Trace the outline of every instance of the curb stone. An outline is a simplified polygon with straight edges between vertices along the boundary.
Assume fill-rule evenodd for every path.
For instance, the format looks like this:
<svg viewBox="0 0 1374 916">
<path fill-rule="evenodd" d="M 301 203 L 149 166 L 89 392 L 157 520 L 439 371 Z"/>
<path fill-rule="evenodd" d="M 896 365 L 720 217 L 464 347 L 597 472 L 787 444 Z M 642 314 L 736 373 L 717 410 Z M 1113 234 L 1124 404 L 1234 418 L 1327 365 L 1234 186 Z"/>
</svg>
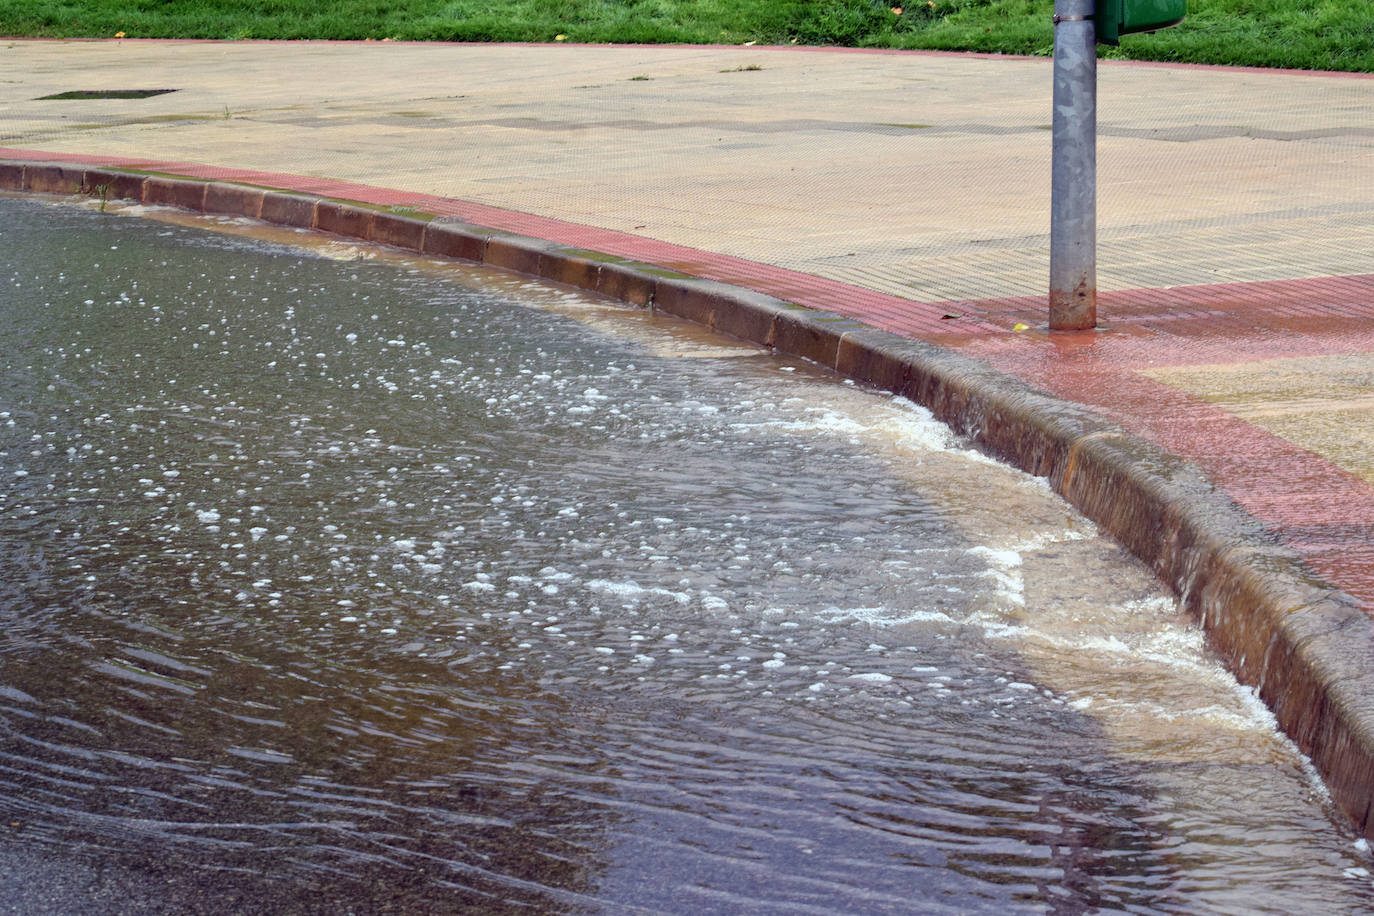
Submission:
<svg viewBox="0 0 1374 916">
<path fill-rule="evenodd" d="M 1374 625 L 1352 597 L 1313 578 L 1293 551 L 1279 545 L 1258 522 L 1210 483 L 1198 468 L 1121 429 L 1085 406 L 1061 400 L 970 357 L 747 289 L 460 221 L 238 184 L 60 163 L 0 159 L 0 190 L 124 199 L 328 232 L 425 254 L 467 260 L 526 273 L 681 317 L 785 354 L 810 360 L 848 378 L 907 397 L 994 456 L 1048 481 L 1054 490 L 1149 566 L 1199 621 L 1239 682 L 1252 687 L 1273 712 L 1280 727 L 1312 761 L 1360 835 L 1374 837 Z"/>
</svg>

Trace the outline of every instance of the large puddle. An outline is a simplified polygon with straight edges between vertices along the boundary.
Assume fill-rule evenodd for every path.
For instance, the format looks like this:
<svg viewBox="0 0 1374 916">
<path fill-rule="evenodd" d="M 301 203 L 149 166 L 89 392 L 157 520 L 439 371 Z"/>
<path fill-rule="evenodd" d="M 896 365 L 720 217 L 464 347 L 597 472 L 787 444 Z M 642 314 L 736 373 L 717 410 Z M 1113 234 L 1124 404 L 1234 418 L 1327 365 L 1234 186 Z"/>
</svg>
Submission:
<svg viewBox="0 0 1374 916">
<path fill-rule="evenodd" d="M 34 200 L 0 198 L 0 830 L 13 899 L 79 901 L 81 912 L 1255 913 L 1361 913 L 1374 906 L 1368 859 L 1306 764 L 1206 650 L 1201 636 L 1143 569 L 1036 481 L 970 453 L 917 408 L 667 320 L 510 276 L 388 257 L 340 243 L 254 230 L 256 238 Z"/>
</svg>

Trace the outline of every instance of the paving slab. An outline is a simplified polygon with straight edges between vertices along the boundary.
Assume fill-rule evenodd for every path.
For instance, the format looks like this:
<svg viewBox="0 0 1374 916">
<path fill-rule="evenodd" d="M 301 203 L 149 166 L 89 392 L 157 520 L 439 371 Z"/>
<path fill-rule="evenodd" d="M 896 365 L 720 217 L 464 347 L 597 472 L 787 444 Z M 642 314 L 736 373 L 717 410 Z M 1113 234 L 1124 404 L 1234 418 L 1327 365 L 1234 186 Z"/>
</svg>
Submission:
<svg viewBox="0 0 1374 916">
<path fill-rule="evenodd" d="M 1099 71 L 1099 329 L 1053 335 L 1046 330 L 1051 65 L 1046 59 L 790 48 L 277 43 L 10 41 L 0 48 L 0 157 L 108 165 L 246 183 L 448 217 L 737 285 L 963 355 L 1115 424 L 1129 434 L 1199 469 L 1207 487 L 1244 509 L 1271 543 L 1299 558 L 1301 583 L 1374 613 L 1374 243 L 1374 79 L 1367 76 L 1105 62 Z M 340 232 L 367 216 L 272 197 L 271 207 Z M 65 90 L 176 89 L 144 99 L 45 99 Z M 549 251 L 506 241 L 497 246 L 508 263 L 539 266 Z M 838 365 L 856 331 L 806 338 Z M 1159 462 L 1154 454 L 1115 445 L 1103 468 Z M 1238 669 L 1269 650 L 1235 636 Z M 890 377 L 910 370 L 868 354 L 865 365 Z M 1339 778 L 1374 784 L 1369 760 Z M 1308 591 L 1281 599 L 1293 610 L 1314 605 Z M 1066 466 L 1100 460 L 1076 444 Z M 1245 562 L 1260 570 L 1270 554 L 1250 546 Z"/>
<path fill-rule="evenodd" d="M 1050 63 L 1042 59 L 840 52 L 809 49 L 294 43 L 119 42 L 13 42 L 0 51 L 3 146 L 248 168 L 383 186 L 547 216 L 757 261 L 922 301 L 1039 294 L 1047 268 Z M 1374 128 L 1369 119 L 1371 81 L 1352 77 L 1103 64 L 1099 90 L 1101 289 L 1374 273 L 1374 181 Z M 175 88 L 148 99 L 40 101 L 41 97 L 72 89 Z"/>
</svg>

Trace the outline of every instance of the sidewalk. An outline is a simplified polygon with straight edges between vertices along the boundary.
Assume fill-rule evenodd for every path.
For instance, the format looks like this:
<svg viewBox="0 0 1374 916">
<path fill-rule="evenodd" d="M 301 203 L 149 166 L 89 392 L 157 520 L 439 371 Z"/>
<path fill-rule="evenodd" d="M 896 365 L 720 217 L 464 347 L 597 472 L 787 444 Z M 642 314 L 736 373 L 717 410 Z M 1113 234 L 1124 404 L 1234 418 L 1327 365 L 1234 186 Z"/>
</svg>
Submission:
<svg viewBox="0 0 1374 916">
<path fill-rule="evenodd" d="M 1131 507 L 1115 476 L 1069 481 L 1102 431 L 1077 438 L 1051 477 L 1076 502 L 1097 500 L 1110 528 L 1178 586 L 1202 615 L 1243 679 L 1258 686 L 1364 830 L 1374 794 L 1374 630 L 1339 609 L 1374 610 L 1374 78 L 1106 62 L 1099 70 L 1099 330 L 1050 336 L 1047 323 L 1050 66 L 1048 60 L 786 48 L 463 46 L 374 43 L 17 42 L 0 47 L 0 158 L 74 161 L 254 184 L 437 214 L 749 288 L 967 356 L 1103 418 L 1193 466 L 1262 528 L 1258 542 L 1217 546 L 1204 561 L 1231 569 L 1231 581 L 1197 579 L 1196 535 L 1171 530 L 1178 518 Z M 141 100 L 40 100 L 59 91 L 177 89 Z M 1284 634 L 1224 618 L 1261 593 Z M 1270 540 L 1297 558 L 1276 590 Z M 1142 525 L 1172 553 L 1134 543 Z M 1274 687 L 1289 669 L 1311 683 Z M 1153 451 L 1137 460 L 1145 475 L 1158 472 Z M 1259 577 L 1237 585 L 1236 567 Z"/>
</svg>

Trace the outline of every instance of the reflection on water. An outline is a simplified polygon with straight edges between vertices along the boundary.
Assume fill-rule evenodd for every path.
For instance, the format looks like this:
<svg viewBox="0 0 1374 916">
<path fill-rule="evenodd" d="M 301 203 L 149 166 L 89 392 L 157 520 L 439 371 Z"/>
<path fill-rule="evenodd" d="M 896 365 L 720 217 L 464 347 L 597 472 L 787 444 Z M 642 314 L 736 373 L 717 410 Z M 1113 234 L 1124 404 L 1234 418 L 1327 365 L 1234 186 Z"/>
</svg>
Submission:
<svg viewBox="0 0 1374 916">
<path fill-rule="evenodd" d="M 243 239 L 105 213 L 0 199 L 0 482 L 0 809 L 10 854 L 116 874 L 150 912 L 975 912 L 1359 912 L 1373 901 L 1365 856 L 1334 818 L 1318 785 L 1143 572 L 1037 483 L 961 450 L 918 410 L 654 319 L 520 280 Z M 127 912 L 118 898 L 84 898 L 89 912 Z"/>
</svg>

